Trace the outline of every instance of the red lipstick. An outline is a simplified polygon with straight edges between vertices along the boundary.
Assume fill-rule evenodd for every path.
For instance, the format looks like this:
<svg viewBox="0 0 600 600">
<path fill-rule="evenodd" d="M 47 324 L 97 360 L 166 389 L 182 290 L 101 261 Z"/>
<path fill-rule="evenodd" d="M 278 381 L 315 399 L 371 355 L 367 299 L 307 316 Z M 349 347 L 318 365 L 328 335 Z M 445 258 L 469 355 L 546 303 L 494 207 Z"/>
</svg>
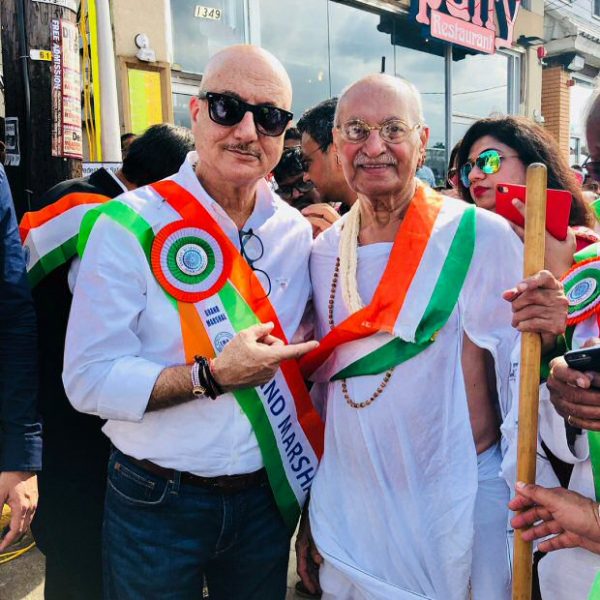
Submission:
<svg viewBox="0 0 600 600">
<path fill-rule="evenodd" d="M 477 198 L 481 197 L 484 194 L 488 191 L 488 188 L 483 186 L 475 186 L 472 191 L 473 191 L 473 195 Z"/>
</svg>

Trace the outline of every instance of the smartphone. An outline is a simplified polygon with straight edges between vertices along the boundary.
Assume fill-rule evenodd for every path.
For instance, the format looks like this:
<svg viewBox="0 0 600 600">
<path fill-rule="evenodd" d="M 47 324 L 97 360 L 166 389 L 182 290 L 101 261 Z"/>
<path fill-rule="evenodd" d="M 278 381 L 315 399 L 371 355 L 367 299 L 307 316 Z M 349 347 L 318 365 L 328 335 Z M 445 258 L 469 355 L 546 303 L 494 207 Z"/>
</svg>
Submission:
<svg viewBox="0 0 600 600">
<path fill-rule="evenodd" d="M 564 358 L 570 368 L 580 371 L 600 371 L 600 345 L 597 345 L 570 351 L 565 353 Z"/>
<path fill-rule="evenodd" d="M 572 198 L 571 193 L 563 190 L 547 189 L 546 230 L 555 238 L 562 241 L 567 235 Z M 512 200 L 516 198 L 525 204 L 526 200 L 526 186 L 509 184 L 498 184 L 496 188 L 496 212 L 508 220 L 522 227 L 524 226 L 524 219 L 520 212 L 513 206 Z"/>
</svg>

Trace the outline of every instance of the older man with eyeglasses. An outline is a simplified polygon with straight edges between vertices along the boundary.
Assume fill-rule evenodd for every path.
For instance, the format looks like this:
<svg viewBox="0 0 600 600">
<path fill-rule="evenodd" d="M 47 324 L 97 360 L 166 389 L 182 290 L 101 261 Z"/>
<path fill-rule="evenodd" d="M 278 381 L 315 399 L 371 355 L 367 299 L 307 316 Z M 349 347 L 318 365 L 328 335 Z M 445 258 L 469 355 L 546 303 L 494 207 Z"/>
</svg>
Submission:
<svg viewBox="0 0 600 600">
<path fill-rule="evenodd" d="M 522 264 L 522 245 L 503 219 L 455 199 L 443 197 L 414 178 L 429 138 L 418 91 L 408 82 L 385 75 L 371 75 L 350 86 L 340 97 L 335 116 L 334 142 L 346 179 L 359 198 L 350 211 L 316 240 L 310 260 L 319 347 L 301 359 L 302 371 L 314 381 L 314 397 L 326 415 L 325 451 L 312 488 L 309 509 L 304 515 L 297 548 L 299 574 L 311 592 L 321 586 L 324 599 L 387 600 L 445 599 L 502 600 L 510 598 L 510 565 L 507 539 L 509 489 L 499 475 L 501 460 L 499 421 L 514 410 L 510 382 L 515 370 L 510 358 L 521 331 L 537 331 L 536 317 L 547 311 L 556 311 L 556 334 L 566 320 L 566 302 L 559 283 L 546 271 L 519 283 Z"/>
<path fill-rule="evenodd" d="M 291 83 L 282 65 L 269 53 L 253 46 L 234 46 L 217 53 L 207 64 L 200 93 L 189 103 L 196 146 L 175 176 L 125 195 L 86 216 L 80 237 L 81 262 L 67 335 L 64 378 L 68 396 L 77 409 L 108 419 L 104 429 L 114 448 L 109 461 L 104 531 L 105 597 L 110 600 L 152 598 L 200 598 L 205 576 L 212 600 L 284 599 L 290 538 L 322 452 L 322 422 L 314 411 L 295 360 L 318 343 L 289 343 L 299 326 L 310 291 L 308 265 L 312 229 L 302 215 L 273 194 L 265 179 L 281 156 L 284 132 L 291 118 Z"/>
</svg>

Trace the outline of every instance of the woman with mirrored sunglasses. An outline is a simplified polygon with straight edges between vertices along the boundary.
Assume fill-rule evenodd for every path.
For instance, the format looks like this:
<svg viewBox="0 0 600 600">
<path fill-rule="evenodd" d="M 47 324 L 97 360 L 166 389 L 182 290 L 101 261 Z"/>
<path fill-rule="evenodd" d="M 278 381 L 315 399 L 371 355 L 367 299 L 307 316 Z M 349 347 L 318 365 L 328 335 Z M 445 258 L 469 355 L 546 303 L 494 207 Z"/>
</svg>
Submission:
<svg viewBox="0 0 600 600">
<path fill-rule="evenodd" d="M 558 278 L 572 265 L 574 252 L 592 242 L 594 234 L 589 228 L 593 223 L 591 214 L 583 198 L 581 188 L 577 183 L 555 139 L 543 128 L 526 117 L 512 116 L 500 116 L 482 119 L 474 123 L 465 134 L 457 155 L 458 189 L 462 198 L 466 201 L 488 210 L 495 211 L 496 187 L 500 183 L 505 184 L 526 185 L 526 168 L 535 161 L 546 164 L 548 175 L 548 188 L 569 191 L 573 197 L 569 222 L 571 228 L 565 241 L 560 241 L 546 234 L 546 267 Z M 516 233 L 523 239 L 523 229 L 511 224 Z"/>
</svg>

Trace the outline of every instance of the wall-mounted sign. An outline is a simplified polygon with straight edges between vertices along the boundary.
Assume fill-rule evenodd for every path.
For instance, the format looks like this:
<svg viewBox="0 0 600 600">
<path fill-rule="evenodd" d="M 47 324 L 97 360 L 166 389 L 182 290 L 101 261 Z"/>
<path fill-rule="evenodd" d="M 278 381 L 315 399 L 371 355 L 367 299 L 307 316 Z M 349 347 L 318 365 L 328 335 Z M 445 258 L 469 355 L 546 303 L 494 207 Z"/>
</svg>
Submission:
<svg viewBox="0 0 600 600">
<path fill-rule="evenodd" d="M 5 117 L 5 144 L 6 156 L 5 165 L 18 167 L 20 164 L 20 145 L 19 122 L 18 117 Z"/>
<path fill-rule="evenodd" d="M 222 18 L 223 12 L 221 9 L 217 8 L 204 6 L 200 5 L 196 5 L 194 13 L 195 18 L 199 18 L 213 20 L 219 20 Z"/>
<path fill-rule="evenodd" d="M 52 62 L 52 52 L 47 50 L 34 49 L 30 49 L 30 59 L 33 60 L 45 61 Z"/>
<path fill-rule="evenodd" d="M 133 68 L 128 70 L 129 96 L 129 101 L 131 120 L 131 126 L 130 131 L 136 134 L 142 134 L 149 126 L 163 122 L 163 113 L 161 79 L 160 72 Z"/>
<path fill-rule="evenodd" d="M 103 168 L 108 171 L 115 173 L 122 167 L 122 163 L 110 162 L 82 162 L 82 177 L 87 177 L 97 170 Z"/>
<path fill-rule="evenodd" d="M 32 1 L 43 3 L 50 4 L 65 8 L 70 10 L 76 13 L 77 11 L 77 4 L 76 0 L 34 0 Z"/>
<path fill-rule="evenodd" d="M 500 47 L 511 47 L 514 28 L 521 0 L 411 0 L 411 14 L 415 17 L 417 22 L 427 26 L 426 34 L 439 39 L 484 53 L 493 53 Z"/>
<path fill-rule="evenodd" d="M 82 158 L 81 90 L 80 83 L 79 40 L 76 24 L 60 19 L 52 19 L 51 24 L 52 59 L 52 157 Z"/>
</svg>

